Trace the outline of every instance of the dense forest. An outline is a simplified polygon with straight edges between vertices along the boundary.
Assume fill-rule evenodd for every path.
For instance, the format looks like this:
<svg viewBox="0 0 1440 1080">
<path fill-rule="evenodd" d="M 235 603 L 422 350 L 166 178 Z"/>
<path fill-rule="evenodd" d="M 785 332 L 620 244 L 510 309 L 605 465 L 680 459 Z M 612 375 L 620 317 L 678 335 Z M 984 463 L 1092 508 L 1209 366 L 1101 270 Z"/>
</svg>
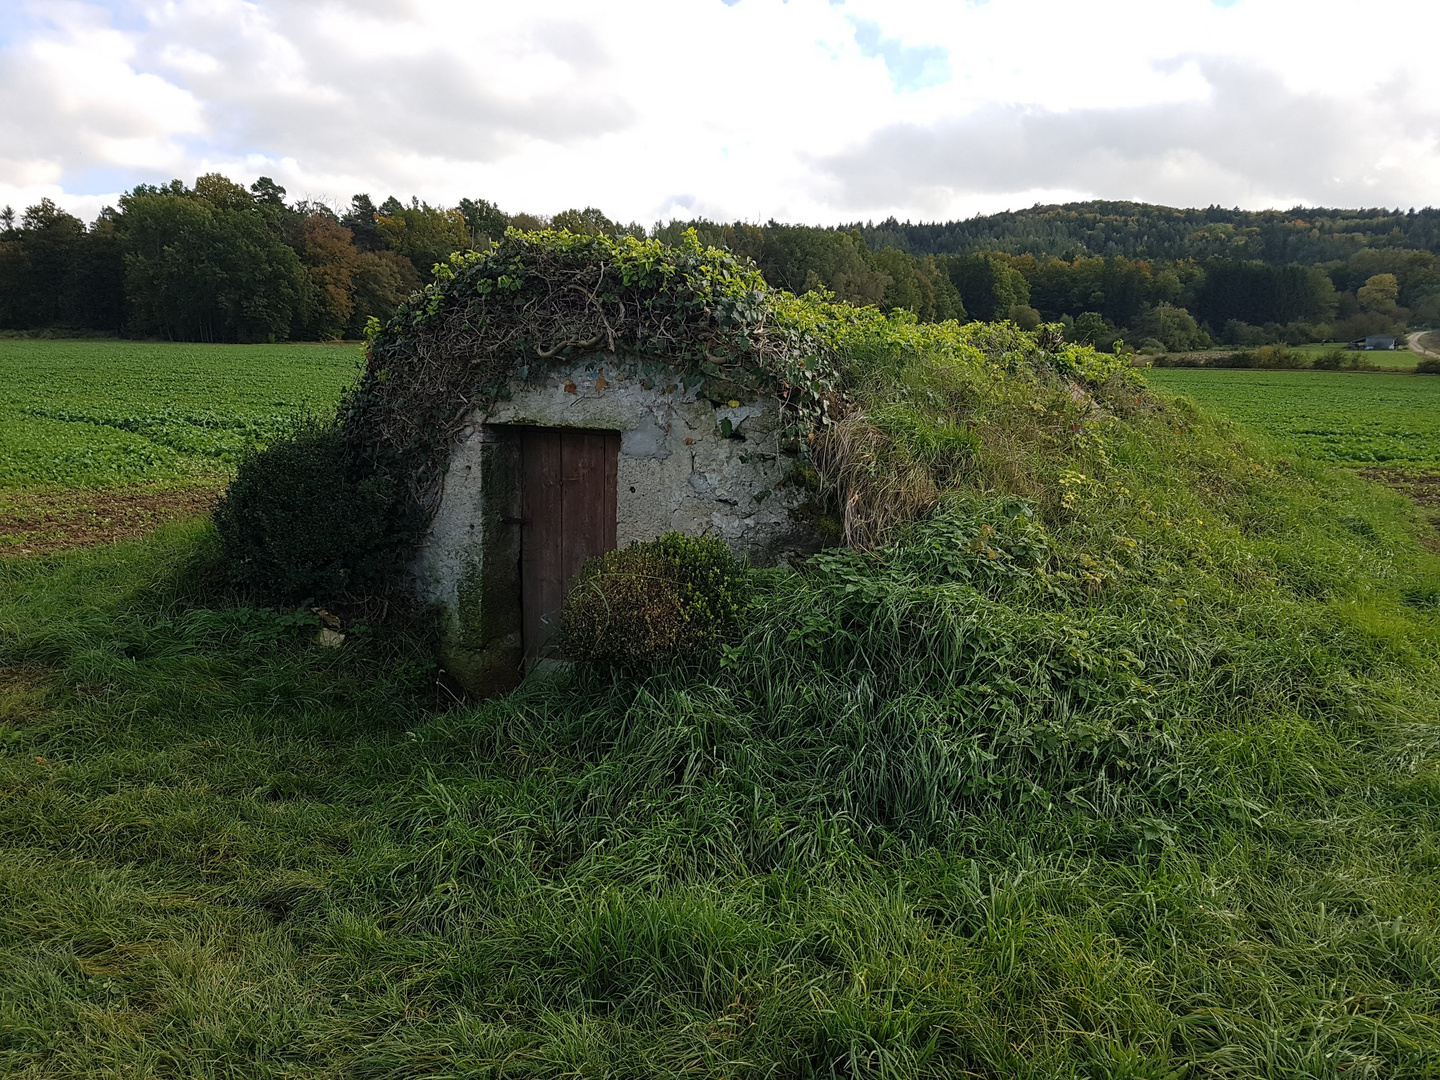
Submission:
<svg viewBox="0 0 1440 1080">
<path fill-rule="evenodd" d="M 450 208 L 358 194 L 340 211 L 318 202 L 286 202 L 286 190 L 263 176 L 248 189 L 213 173 L 194 182 L 138 186 L 88 225 L 46 200 L 23 211 L 0 210 L 0 330 L 93 332 L 200 341 L 260 341 L 354 337 L 429 278 L 433 265 L 454 251 L 485 248 L 510 226 L 676 238 L 693 227 L 704 241 L 753 259 L 771 283 L 798 292 L 821 288 L 848 302 L 910 311 L 920 320 L 1012 319 L 1025 327 L 1061 321 L 1072 338 L 1110 349 L 1120 340 L 1149 351 L 1194 349 L 1218 342 L 1235 345 L 1340 340 L 1440 323 L 1440 211 L 1294 209 L 1289 211 L 1179 210 L 1137 203 L 1093 202 L 1041 207 L 947 223 L 872 222 L 841 227 L 678 221 L 650 228 L 613 221 L 598 209 L 567 210 L 553 217 L 506 213 L 484 199 L 464 199 Z"/>
<path fill-rule="evenodd" d="M 1351 210 L 1297 207 L 1289 210 L 1245 211 L 1214 206 L 1204 209 L 1178 209 L 1134 202 L 1094 201 L 1046 206 L 973 218 L 967 221 L 930 224 L 890 221 L 852 225 L 871 248 L 895 247 L 908 253 L 937 255 L 989 250 L 1071 259 L 1085 254 L 1165 261 L 1218 258 L 1261 261 L 1273 265 L 1343 262 L 1367 246 L 1440 251 L 1440 210 L 1429 208 L 1405 212 L 1382 209 Z"/>
</svg>

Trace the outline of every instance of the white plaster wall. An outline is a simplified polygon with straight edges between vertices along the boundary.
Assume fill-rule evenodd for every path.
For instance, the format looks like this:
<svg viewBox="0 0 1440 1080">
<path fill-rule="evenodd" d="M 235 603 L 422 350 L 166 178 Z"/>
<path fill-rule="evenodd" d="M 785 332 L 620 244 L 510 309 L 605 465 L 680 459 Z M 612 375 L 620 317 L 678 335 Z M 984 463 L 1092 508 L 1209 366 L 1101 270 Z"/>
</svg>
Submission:
<svg viewBox="0 0 1440 1080">
<path fill-rule="evenodd" d="M 414 566 L 420 598 L 454 611 L 460 600 L 460 582 L 478 566 L 481 522 L 486 517 L 481 472 L 484 425 L 523 425 L 620 431 L 622 435 L 618 464 L 617 537 L 620 547 L 672 531 L 721 537 L 733 551 L 762 565 L 814 547 L 810 533 L 790 512 L 806 499 L 805 493 L 786 479 L 792 461 L 780 452 L 780 407 L 773 397 L 721 408 L 698 396 L 698 387 L 685 388 L 676 373 L 659 365 L 620 365 L 613 360 L 563 365 L 510 385 L 510 398 L 474 415 L 453 448 L 439 509 Z M 738 439 L 723 436 L 720 422 L 727 419 Z"/>
<path fill-rule="evenodd" d="M 418 598 L 422 603 L 439 605 L 446 613 L 446 635 L 455 638 L 459 633 L 458 614 L 461 582 L 481 571 L 482 520 L 485 512 L 481 458 L 482 430 L 472 425 L 466 429 L 452 455 L 450 467 L 445 476 L 441 503 L 411 568 Z"/>
</svg>

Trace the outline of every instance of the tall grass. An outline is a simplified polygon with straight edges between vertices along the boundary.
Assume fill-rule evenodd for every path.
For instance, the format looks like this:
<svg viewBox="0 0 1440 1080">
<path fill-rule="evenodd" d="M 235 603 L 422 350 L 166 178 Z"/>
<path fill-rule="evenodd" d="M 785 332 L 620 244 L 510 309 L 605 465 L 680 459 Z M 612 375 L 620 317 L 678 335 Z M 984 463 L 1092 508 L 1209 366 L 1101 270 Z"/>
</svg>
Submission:
<svg viewBox="0 0 1440 1080">
<path fill-rule="evenodd" d="M 746 634 L 717 657 L 629 675 L 584 671 L 536 678 L 503 701 L 438 710 L 423 632 L 352 634 L 341 649 L 320 648 L 302 617 L 254 610 L 217 586 L 208 527 L 172 528 L 146 543 L 3 566 L 0 801 L 0 1071 L 17 1076 L 607 1076 L 1142 1077 L 1437 1076 L 1440 1027 L 1440 566 L 1415 543 L 1415 514 L 1398 498 L 1303 463 L 1288 465 L 1188 407 L 1111 386 L 1081 403 L 1068 385 L 972 367 L 943 403 L 916 398 L 928 379 L 873 377 L 874 422 L 946 425 L 963 405 L 974 439 L 963 461 L 941 440 L 919 458 L 938 480 L 929 510 L 889 520 L 870 551 L 828 551 L 797 570 L 763 571 Z"/>
</svg>

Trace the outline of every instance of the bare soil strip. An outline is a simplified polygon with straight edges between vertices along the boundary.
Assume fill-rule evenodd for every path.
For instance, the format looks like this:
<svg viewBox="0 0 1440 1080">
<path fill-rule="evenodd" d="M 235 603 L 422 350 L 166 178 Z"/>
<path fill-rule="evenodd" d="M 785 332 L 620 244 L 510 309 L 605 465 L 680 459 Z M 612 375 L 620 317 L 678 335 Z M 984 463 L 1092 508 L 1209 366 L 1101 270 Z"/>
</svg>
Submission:
<svg viewBox="0 0 1440 1080">
<path fill-rule="evenodd" d="M 1430 550 L 1440 554 L 1440 472 L 1409 473 L 1398 470 L 1383 468 L 1367 468 L 1360 471 L 1360 475 L 1367 479 L 1387 486 L 1409 497 L 1425 511 L 1423 515 L 1435 529 L 1430 535 L 1421 537 L 1421 543 Z"/>
<path fill-rule="evenodd" d="M 104 490 L 37 490 L 0 493 L 0 556 L 31 556 L 137 538 L 168 522 L 210 513 L 222 488 L 218 485 L 186 488 L 135 487 Z"/>
</svg>

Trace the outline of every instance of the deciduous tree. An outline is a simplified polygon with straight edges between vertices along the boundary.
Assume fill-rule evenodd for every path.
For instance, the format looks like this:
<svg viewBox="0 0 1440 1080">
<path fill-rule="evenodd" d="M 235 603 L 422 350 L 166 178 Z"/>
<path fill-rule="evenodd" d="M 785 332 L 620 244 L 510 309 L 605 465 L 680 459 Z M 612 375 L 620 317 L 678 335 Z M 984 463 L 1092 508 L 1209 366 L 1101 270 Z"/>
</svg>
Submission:
<svg viewBox="0 0 1440 1080">
<path fill-rule="evenodd" d="M 1356 297 L 1363 310 L 1389 316 L 1394 313 L 1399 295 L 1399 285 L 1396 275 L 1388 272 L 1370 276 L 1362 286 L 1356 290 Z"/>
<path fill-rule="evenodd" d="M 410 207 L 390 207 L 390 199 L 376 218 L 377 230 L 390 249 L 408 259 L 423 277 L 428 277 L 434 264 L 445 261 L 452 253 L 471 250 L 471 234 L 461 210 L 437 208 L 413 199 Z"/>
<path fill-rule="evenodd" d="M 175 182 L 164 188 L 140 186 L 121 200 L 126 268 L 126 289 L 131 305 L 131 328 L 137 332 L 187 340 L 218 341 L 263 341 L 284 339 L 303 317 L 309 282 L 297 254 L 276 232 L 248 191 L 214 174 L 200 178 L 192 191 Z"/>
<path fill-rule="evenodd" d="M 1009 319 L 1012 307 L 1030 307 L 1030 287 L 1024 276 L 1005 259 L 994 252 L 973 255 L 949 257 L 944 261 L 948 276 L 958 293 L 964 308 L 972 317 L 985 321 Z"/>
</svg>

